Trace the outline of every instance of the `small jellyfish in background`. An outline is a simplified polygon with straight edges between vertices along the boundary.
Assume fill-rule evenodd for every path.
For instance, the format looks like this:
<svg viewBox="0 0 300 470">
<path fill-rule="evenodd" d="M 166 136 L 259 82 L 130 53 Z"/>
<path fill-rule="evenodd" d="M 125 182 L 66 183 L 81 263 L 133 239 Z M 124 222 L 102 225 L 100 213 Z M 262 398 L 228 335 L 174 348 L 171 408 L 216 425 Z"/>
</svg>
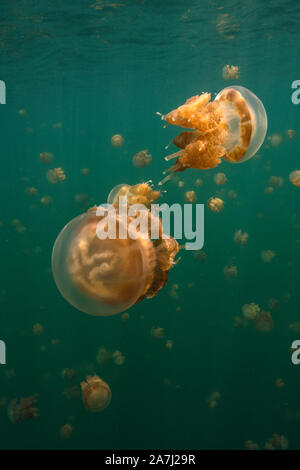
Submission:
<svg viewBox="0 0 300 470">
<path fill-rule="evenodd" d="M 111 353 L 106 349 L 107 348 L 103 346 L 98 349 L 98 350 L 96 359 L 99 364 L 104 364 L 110 361 L 111 359 Z"/>
<path fill-rule="evenodd" d="M 184 187 L 184 181 L 180 180 L 178 182 L 178 187 L 180 188 Z"/>
<path fill-rule="evenodd" d="M 108 228 L 108 221 L 107 208 L 100 207 L 105 215 L 98 216 L 96 207 L 77 217 L 67 224 L 58 236 L 53 249 L 52 258 L 52 272 L 58 289 L 68 302 L 80 310 L 91 315 L 104 316 L 112 315 L 126 311 L 133 305 L 146 298 L 150 298 L 156 295 L 168 281 L 168 273 L 175 263 L 174 259 L 179 250 L 179 245 L 173 237 L 163 238 L 162 223 L 160 218 L 153 215 L 148 209 L 155 200 L 160 196 L 160 192 L 153 190 L 146 182 L 133 186 L 122 184 L 113 189 L 108 198 L 108 202 L 113 210 L 111 216 L 111 221 L 115 229 L 111 236 L 102 238 L 98 236 L 98 223 L 104 229 Z M 134 231 L 131 224 L 136 222 L 138 214 L 148 221 L 149 233 Z M 135 216 L 128 216 L 132 204 L 143 204 L 143 210 L 139 209 Z M 153 241 L 150 235 L 153 225 L 157 228 L 157 235 Z M 119 204 L 123 197 L 127 201 L 126 205 Z M 122 213 L 127 206 L 127 214 Z"/>
<path fill-rule="evenodd" d="M 245 232 L 241 232 L 243 231 L 240 229 L 236 231 L 234 237 L 234 242 L 237 244 L 245 245 L 248 242 L 249 234 Z"/>
<path fill-rule="evenodd" d="M 198 187 L 202 186 L 203 184 L 203 180 L 199 178 L 198 177 L 195 181 L 195 186 Z"/>
<path fill-rule="evenodd" d="M 235 199 L 237 198 L 237 194 L 236 191 L 232 190 L 229 190 L 228 193 L 228 197 L 231 199 Z"/>
<path fill-rule="evenodd" d="M 267 140 L 273 148 L 274 147 L 279 147 L 282 143 L 283 139 L 282 135 L 278 133 L 275 133 L 269 136 L 268 136 Z"/>
<path fill-rule="evenodd" d="M 174 344 L 174 341 L 172 340 L 167 340 L 166 343 L 166 349 L 170 349 L 169 350 L 173 348 Z"/>
<path fill-rule="evenodd" d="M 79 204 L 83 204 L 87 202 L 88 198 L 88 195 L 85 193 L 79 193 L 74 196 L 74 198 L 75 202 Z"/>
<path fill-rule="evenodd" d="M 118 350 L 117 350 L 113 352 L 112 357 L 114 364 L 120 366 L 124 364 L 126 359 L 124 355 Z"/>
<path fill-rule="evenodd" d="M 279 302 L 278 300 L 274 298 L 270 298 L 268 301 L 268 307 L 273 310 L 274 309 L 278 309 L 279 307 Z"/>
<path fill-rule="evenodd" d="M 227 80 L 232 79 L 238 79 L 239 77 L 239 67 L 237 66 L 231 65 L 225 65 L 222 70 L 222 75 L 223 79 Z"/>
<path fill-rule="evenodd" d="M 265 194 L 272 194 L 274 192 L 274 188 L 271 186 L 269 186 L 265 188 L 264 191 Z"/>
<path fill-rule="evenodd" d="M 34 335 L 39 336 L 43 334 L 44 330 L 44 328 L 42 324 L 38 323 L 37 323 L 33 325 L 32 331 Z"/>
<path fill-rule="evenodd" d="M 233 265 L 229 265 L 231 266 L 225 266 L 224 269 L 224 274 L 226 279 L 229 280 L 229 279 L 237 277 L 238 273 L 238 271 L 237 266 Z"/>
<path fill-rule="evenodd" d="M 169 291 L 169 295 L 173 300 L 177 300 L 179 299 L 179 295 L 178 290 L 179 292 L 179 285 L 177 283 L 173 283 Z"/>
<path fill-rule="evenodd" d="M 77 371 L 74 369 L 68 368 L 64 368 L 61 372 L 61 376 L 64 380 L 68 381 L 72 381 L 76 376 L 77 375 Z"/>
<path fill-rule="evenodd" d="M 37 196 L 38 192 L 37 188 L 33 187 L 28 187 L 30 188 L 26 188 L 25 193 L 26 194 L 29 196 Z"/>
<path fill-rule="evenodd" d="M 235 316 L 234 319 L 234 327 L 239 328 L 246 328 L 248 325 L 248 320 L 246 318 L 238 316 Z"/>
<path fill-rule="evenodd" d="M 8 416 L 10 420 L 13 424 L 19 423 L 22 421 L 26 421 L 30 419 L 34 418 L 38 416 L 38 410 L 35 406 L 37 395 L 26 397 L 19 400 L 15 399 L 11 401 L 8 407 Z"/>
<path fill-rule="evenodd" d="M 278 378 L 275 382 L 275 383 L 276 388 L 280 388 L 279 389 L 284 387 L 285 384 L 282 378 Z"/>
<path fill-rule="evenodd" d="M 164 337 L 164 329 L 160 327 L 152 327 L 150 332 L 152 337 L 158 339 L 163 339 Z"/>
<path fill-rule="evenodd" d="M 296 131 L 297 130 L 291 129 L 287 129 L 285 133 L 287 138 L 291 140 L 294 140 L 295 139 L 297 134 Z"/>
<path fill-rule="evenodd" d="M 244 162 L 252 157 L 262 145 L 267 131 L 267 116 L 262 102 L 249 90 L 243 87 L 236 86 L 223 89 L 211 103 L 211 93 L 204 93 L 188 99 L 185 104 L 161 117 L 170 124 L 193 130 L 181 132 L 172 142 L 181 150 L 166 157 L 167 161 L 177 158 L 175 164 L 166 171 L 172 172 L 159 183 L 162 184 L 171 178 L 173 173 L 184 171 L 189 168 L 201 169 L 203 170 L 215 167 L 220 164 L 223 158 L 229 162 L 234 163 Z"/>
<path fill-rule="evenodd" d="M 269 438 L 265 444 L 265 450 L 286 450 L 288 447 L 288 439 L 283 435 L 273 434 L 271 438 Z"/>
<path fill-rule="evenodd" d="M 222 185 L 226 183 L 227 179 L 226 175 L 224 173 L 220 172 L 214 175 L 214 180 L 215 184 L 220 185 Z"/>
<path fill-rule="evenodd" d="M 124 144 L 124 139 L 120 134 L 116 134 L 111 137 L 111 143 L 113 147 L 122 147 Z"/>
<path fill-rule="evenodd" d="M 44 206 L 48 206 L 52 204 L 53 202 L 53 200 L 51 196 L 47 195 L 43 197 L 42 197 L 40 201 Z"/>
<path fill-rule="evenodd" d="M 137 168 L 143 168 L 151 163 L 152 159 L 152 155 L 147 151 L 149 150 L 141 150 L 133 156 L 132 161 L 133 161 L 133 165 Z"/>
<path fill-rule="evenodd" d="M 260 307 L 256 304 L 252 302 L 253 303 L 248 304 L 244 304 L 242 307 L 242 312 L 244 317 L 248 320 L 253 320 L 256 318 L 260 311 Z"/>
<path fill-rule="evenodd" d="M 214 212 L 221 212 L 224 206 L 224 202 L 222 199 L 215 197 L 211 197 L 208 201 L 207 203 L 210 210 Z"/>
<path fill-rule="evenodd" d="M 60 436 L 63 440 L 67 440 L 70 439 L 73 433 L 73 426 L 67 423 L 68 424 L 62 425 L 59 431 Z"/>
<path fill-rule="evenodd" d="M 90 174 L 90 169 L 88 168 L 83 168 L 80 170 L 82 175 L 86 176 Z"/>
<path fill-rule="evenodd" d="M 248 450 L 258 450 L 260 449 L 259 445 L 251 440 L 247 440 L 245 443 L 245 449 Z"/>
<path fill-rule="evenodd" d="M 46 175 L 47 180 L 51 183 L 54 184 L 64 181 L 66 178 L 66 176 L 62 168 L 54 168 L 56 169 L 49 170 Z"/>
<path fill-rule="evenodd" d="M 54 157 L 53 153 L 49 152 L 43 152 L 41 153 L 40 154 L 40 159 L 42 162 L 47 164 L 52 162 Z"/>
<path fill-rule="evenodd" d="M 296 170 L 292 172 L 291 172 L 289 176 L 289 179 L 292 184 L 297 187 L 300 187 L 300 170 Z"/>
<path fill-rule="evenodd" d="M 111 391 L 109 385 L 104 381 L 95 375 L 93 376 L 87 376 L 85 381 L 81 382 L 82 399 L 85 406 L 89 411 L 94 412 L 100 412 L 104 410 L 110 403 L 111 399 Z"/>
<path fill-rule="evenodd" d="M 207 258 L 207 253 L 202 250 L 200 250 L 195 253 L 195 255 L 196 259 L 201 262 L 203 263 Z"/>
<path fill-rule="evenodd" d="M 26 115 L 27 114 L 25 109 L 19 109 L 18 112 L 19 115 L 22 116 Z"/>
<path fill-rule="evenodd" d="M 260 332 L 266 333 L 271 331 L 272 330 L 274 326 L 274 322 L 270 312 L 265 311 L 261 311 L 256 317 L 254 320 L 254 328 Z"/>
<path fill-rule="evenodd" d="M 122 314 L 121 317 L 121 318 L 123 322 L 127 322 L 129 320 L 130 316 L 127 312 L 126 312 Z"/>
<path fill-rule="evenodd" d="M 266 263 L 270 263 L 274 258 L 276 255 L 276 253 L 274 251 L 270 250 L 265 250 L 261 252 L 261 260 Z"/>
<path fill-rule="evenodd" d="M 186 201 L 190 203 L 196 202 L 197 201 L 197 197 L 195 191 L 193 190 L 189 191 L 186 191 L 184 196 Z"/>
<path fill-rule="evenodd" d="M 212 408 L 212 409 L 216 407 L 220 398 L 220 393 L 216 391 L 217 392 L 214 392 L 208 397 L 207 402 L 210 408 Z"/>
<path fill-rule="evenodd" d="M 271 176 L 269 179 L 269 185 L 272 187 L 281 187 L 283 184 L 283 178 L 281 177 L 275 176 Z"/>
</svg>

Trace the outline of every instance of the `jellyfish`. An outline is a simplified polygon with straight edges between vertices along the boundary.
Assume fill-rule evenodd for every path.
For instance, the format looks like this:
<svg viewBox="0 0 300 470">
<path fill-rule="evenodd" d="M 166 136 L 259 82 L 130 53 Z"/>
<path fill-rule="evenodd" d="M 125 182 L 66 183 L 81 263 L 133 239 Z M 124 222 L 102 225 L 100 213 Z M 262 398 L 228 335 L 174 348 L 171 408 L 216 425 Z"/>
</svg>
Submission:
<svg viewBox="0 0 300 470">
<path fill-rule="evenodd" d="M 116 350 L 112 355 L 112 357 L 114 364 L 119 366 L 124 364 L 125 362 L 125 356 L 118 350 Z"/>
<path fill-rule="evenodd" d="M 237 66 L 231 65 L 231 66 L 227 64 L 227 65 L 224 66 L 222 70 L 222 76 L 225 80 L 234 79 L 238 79 L 239 77 L 239 67 Z"/>
<path fill-rule="evenodd" d="M 26 421 L 30 419 L 34 418 L 38 416 L 38 410 L 35 406 L 37 396 L 36 395 L 23 398 L 18 401 L 17 399 L 13 399 L 10 403 L 8 407 L 8 416 L 10 420 L 13 424 L 19 423 L 22 421 Z"/>
<path fill-rule="evenodd" d="M 155 200 L 159 197 L 160 193 L 153 190 L 146 182 L 133 186 L 123 184 L 119 185 L 110 192 L 108 199 L 110 209 L 111 219 L 109 219 L 107 207 L 99 207 L 104 215 L 98 216 L 96 207 L 70 221 L 60 233 L 57 238 L 52 252 L 52 270 L 55 282 L 61 294 L 73 306 L 85 313 L 98 316 L 108 316 L 126 311 L 133 305 L 146 298 L 150 298 L 156 295 L 168 281 L 168 273 L 175 263 L 174 259 L 179 249 L 178 243 L 171 237 L 165 239 L 162 230 L 161 220 L 153 215 L 148 209 Z M 151 240 L 150 233 L 134 231 L 132 224 L 136 224 L 138 216 L 128 216 L 132 204 L 136 204 L 144 209 L 139 213 L 145 217 L 152 230 L 152 224 L 157 225 L 157 239 Z M 102 231 L 99 238 L 99 223 L 103 230 L 115 227 L 107 236 Z M 127 205 L 123 206 L 121 196 L 126 199 Z"/>
<path fill-rule="evenodd" d="M 66 178 L 66 176 L 62 168 L 56 168 L 52 170 L 49 170 L 46 175 L 47 180 L 51 183 L 54 184 L 58 183 L 56 182 L 61 182 L 65 180 Z"/>
<path fill-rule="evenodd" d="M 238 273 L 238 271 L 237 266 L 233 265 L 229 265 L 231 266 L 225 266 L 224 269 L 224 274 L 226 279 L 229 280 L 230 278 L 234 278 L 237 277 Z"/>
<path fill-rule="evenodd" d="M 265 333 L 269 332 L 273 329 L 274 325 L 274 322 L 270 312 L 264 311 L 260 311 L 262 312 L 258 314 L 254 320 L 254 327 L 259 331 Z"/>
<path fill-rule="evenodd" d="M 296 136 L 297 132 L 296 134 L 296 130 L 292 129 L 287 129 L 285 133 L 287 138 L 291 140 L 294 140 Z"/>
<path fill-rule="evenodd" d="M 152 327 L 150 332 L 152 337 L 158 339 L 163 339 L 164 335 L 164 329 L 161 327 Z"/>
<path fill-rule="evenodd" d="M 164 158 L 168 161 L 177 157 L 175 164 L 166 171 L 172 172 L 159 183 L 161 184 L 170 179 L 173 173 L 184 171 L 188 168 L 203 169 L 214 168 L 220 164 L 222 158 L 231 163 L 239 163 L 248 160 L 256 153 L 263 143 L 267 129 L 267 116 L 262 102 L 248 89 L 238 86 L 224 88 L 211 103 L 211 93 L 204 93 L 188 99 L 185 104 L 161 117 L 168 123 L 192 130 L 182 132 L 172 141 L 180 150 Z"/>
<path fill-rule="evenodd" d="M 33 187 L 28 187 L 30 188 L 26 188 L 25 193 L 29 196 L 37 196 L 38 192 L 37 188 Z"/>
<path fill-rule="evenodd" d="M 103 364 L 109 362 L 111 358 L 111 353 L 103 346 L 98 349 L 97 357 L 97 361 L 99 364 Z"/>
<path fill-rule="evenodd" d="M 259 445 L 251 440 L 247 440 L 245 443 L 245 449 L 248 450 L 258 450 L 260 449 Z"/>
<path fill-rule="evenodd" d="M 262 261 L 266 263 L 270 263 L 276 255 L 276 253 L 274 251 L 270 250 L 265 250 L 261 252 L 261 257 Z"/>
<path fill-rule="evenodd" d="M 282 143 L 283 139 L 281 134 L 277 133 L 273 133 L 275 134 L 269 135 L 267 139 L 271 146 L 274 147 L 279 147 Z"/>
<path fill-rule="evenodd" d="M 149 150 L 142 150 L 140 151 L 134 155 L 132 161 L 133 161 L 133 165 L 137 168 L 143 168 L 151 163 L 152 159 L 152 155 L 147 151 Z"/>
<path fill-rule="evenodd" d="M 40 201 L 43 205 L 48 206 L 52 204 L 53 202 L 53 200 L 51 196 L 47 195 L 43 197 L 42 197 Z"/>
<path fill-rule="evenodd" d="M 53 153 L 49 152 L 44 152 L 40 153 L 40 159 L 42 162 L 48 164 L 46 163 L 51 163 L 54 157 Z"/>
<path fill-rule="evenodd" d="M 222 211 L 223 207 L 224 207 L 224 203 L 222 199 L 215 197 L 211 197 L 208 201 L 207 203 L 210 210 L 214 212 L 218 212 Z"/>
<path fill-rule="evenodd" d="M 234 237 L 234 242 L 237 244 L 241 243 L 239 244 L 245 245 L 247 243 L 249 236 L 249 234 L 245 232 L 243 233 L 241 229 L 240 229 L 236 231 Z"/>
<path fill-rule="evenodd" d="M 109 385 L 99 377 L 95 375 L 96 376 L 87 376 L 85 381 L 81 382 L 82 399 L 85 406 L 89 411 L 96 412 L 100 412 L 104 410 L 110 403 L 111 399 L 111 391 Z"/>
<path fill-rule="evenodd" d="M 124 138 L 119 134 L 116 134 L 112 136 L 111 139 L 112 146 L 116 147 L 120 147 L 123 146 L 124 142 Z"/>
<path fill-rule="evenodd" d="M 224 173 L 220 172 L 214 175 L 214 180 L 215 184 L 220 185 L 222 185 L 226 183 L 227 179 L 226 175 Z"/>
<path fill-rule="evenodd" d="M 199 178 L 198 177 L 195 181 L 195 186 L 199 187 L 203 185 L 203 180 Z"/>
<path fill-rule="evenodd" d="M 88 168 L 82 168 L 81 170 L 81 174 L 86 176 L 90 174 L 90 169 Z"/>
<path fill-rule="evenodd" d="M 59 431 L 60 437 L 64 440 L 70 439 L 73 433 L 73 426 L 67 423 L 68 424 L 62 425 Z"/>
<path fill-rule="evenodd" d="M 197 197 L 195 191 L 193 190 L 189 190 L 191 191 L 186 191 L 184 196 L 186 201 L 190 203 L 196 202 L 197 201 Z"/>
<path fill-rule="evenodd" d="M 34 335 L 39 336 L 44 333 L 44 326 L 39 323 L 37 323 L 33 325 L 32 331 Z"/>
<path fill-rule="evenodd" d="M 61 375 L 63 379 L 67 381 L 71 381 L 76 377 L 77 373 L 78 372 L 74 369 L 69 368 L 65 368 L 61 371 Z"/>
<path fill-rule="evenodd" d="M 292 172 L 291 172 L 289 176 L 289 179 L 292 184 L 297 187 L 300 187 L 300 170 L 296 170 Z"/>
<path fill-rule="evenodd" d="M 253 303 L 248 304 L 244 304 L 242 308 L 242 312 L 244 316 L 247 320 L 253 320 L 256 318 L 260 311 L 260 307 L 256 304 L 252 302 Z"/>
<path fill-rule="evenodd" d="M 283 179 L 282 177 L 272 176 L 269 179 L 269 185 L 273 187 L 281 187 L 283 184 Z"/>
</svg>

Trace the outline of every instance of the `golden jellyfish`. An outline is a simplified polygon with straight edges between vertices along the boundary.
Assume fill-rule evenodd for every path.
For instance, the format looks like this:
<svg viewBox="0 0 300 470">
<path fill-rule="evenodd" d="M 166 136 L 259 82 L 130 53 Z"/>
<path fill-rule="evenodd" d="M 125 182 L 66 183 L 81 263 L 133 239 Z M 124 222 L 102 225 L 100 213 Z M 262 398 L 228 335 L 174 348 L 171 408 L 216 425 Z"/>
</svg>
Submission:
<svg viewBox="0 0 300 470">
<path fill-rule="evenodd" d="M 265 450 L 286 450 L 288 447 L 288 439 L 283 435 L 279 435 L 275 433 L 275 434 L 272 435 L 272 437 L 268 439 L 265 445 Z"/>
<path fill-rule="evenodd" d="M 285 383 L 284 383 L 283 379 L 280 378 L 276 380 L 275 385 L 278 389 L 279 387 L 279 389 L 284 387 Z"/>
<path fill-rule="evenodd" d="M 75 195 L 74 199 L 76 203 L 80 204 L 84 204 L 88 199 L 88 195 L 85 193 L 79 193 Z"/>
<path fill-rule="evenodd" d="M 103 346 L 98 349 L 97 358 L 97 362 L 100 364 L 104 364 L 110 361 L 111 359 L 111 353 Z"/>
<path fill-rule="evenodd" d="M 276 255 L 276 253 L 274 251 L 270 250 L 265 250 L 261 252 L 261 257 L 262 261 L 266 263 L 270 263 Z"/>
<path fill-rule="evenodd" d="M 195 181 L 195 186 L 199 187 L 203 185 L 203 180 L 199 178 L 198 177 Z"/>
<path fill-rule="evenodd" d="M 172 299 L 177 300 L 179 299 L 179 292 L 178 294 L 179 289 L 179 285 L 177 283 L 173 283 L 175 284 L 172 284 L 171 289 L 169 291 L 169 295 Z"/>
<path fill-rule="evenodd" d="M 89 411 L 94 412 L 100 412 L 104 410 L 110 403 L 111 399 L 111 391 L 109 385 L 104 381 L 95 375 L 93 376 L 87 376 L 85 381 L 81 382 L 82 399 L 85 406 Z"/>
<path fill-rule="evenodd" d="M 248 324 L 248 322 L 246 318 L 238 316 L 235 316 L 234 319 L 234 327 L 239 328 L 246 328 Z"/>
<path fill-rule="evenodd" d="M 124 138 L 119 134 L 116 134 L 111 137 L 111 143 L 113 147 L 119 147 L 123 146 L 124 142 Z"/>
<path fill-rule="evenodd" d="M 66 176 L 62 168 L 54 168 L 56 169 L 49 170 L 46 175 L 47 180 L 51 183 L 54 184 L 64 181 L 66 178 Z"/>
<path fill-rule="evenodd" d="M 163 339 L 164 335 L 164 329 L 160 327 L 152 327 L 151 330 L 151 336 L 157 339 Z"/>
<path fill-rule="evenodd" d="M 279 302 L 278 300 L 274 298 L 270 298 L 268 301 L 268 307 L 273 310 L 274 309 L 278 309 L 279 307 Z"/>
<path fill-rule="evenodd" d="M 237 198 L 237 194 L 236 191 L 232 190 L 229 190 L 228 193 L 228 197 L 231 199 L 235 199 Z"/>
<path fill-rule="evenodd" d="M 269 179 L 269 185 L 273 187 L 281 187 L 283 184 L 283 179 L 282 177 L 272 176 Z"/>
<path fill-rule="evenodd" d="M 142 300 L 156 295 L 168 281 L 168 273 L 175 263 L 174 259 L 179 249 L 178 243 L 171 237 L 163 238 L 162 224 L 160 218 L 149 211 L 152 203 L 158 199 L 160 192 L 153 190 L 146 182 L 133 186 L 122 184 L 113 189 L 109 195 L 107 205 L 96 207 L 70 221 L 57 237 L 52 254 L 52 272 L 59 291 L 68 302 L 79 310 L 92 315 L 107 316 L 123 312 Z M 155 237 L 152 230 L 156 231 Z"/>
<path fill-rule="evenodd" d="M 292 129 L 287 129 L 285 133 L 287 138 L 291 140 L 294 140 L 296 136 L 297 132 L 296 134 L 296 130 Z"/>
<path fill-rule="evenodd" d="M 90 169 L 88 168 L 82 168 L 81 170 L 81 174 L 86 176 L 90 174 Z"/>
<path fill-rule="evenodd" d="M 238 79 L 239 77 L 239 67 L 237 66 L 231 65 L 225 65 L 222 70 L 222 76 L 225 80 L 234 79 Z"/>
<path fill-rule="evenodd" d="M 274 147 L 279 147 L 282 143 L 283 139 L 281 135 L 282 134 L 276 133 L 273 134 L 267 137 L 267 139 L 271 146 Z"/>
<path fill-rule="evenodd" d="M 76 385 L 74 385 L 70 387 L 64 389 L 63 394 L 66 399 L 70 400 L 74 398 L 77 398 L 80 394 L 80 390 L 78 386 Z"/>
<path fill-rule="evenodd" d="M 240 229 L 236 231 L 234 237 L 234 241 L 236 244 L 240 244 L 245 245 L 247 242 L 249 237 L 248 233 L 244 232 Z"/>
<path fill-rule="evenodd" d="M 127 322 L 129 320 L 130 316 L 127 312 L 126 312 L 122 314 L 121 317 L 121 318 L 123 322 Z"/>
<path fill-rule="evenodd" d="M 167 176 L 159 183 L 161 184 L 170 179 L 173 173 L 184 171 L 189 168 L 201 169 L 203 170 L 216 167 L 224 159 L 231 163 L 239 163 L 248 160 L 256 153 L 263 143 L 267 129 L 267 116 L 262 102 L 248 89 L 238 86 L 224 88 L 212 102 L 210 93 L 205 93 L 191 97 L 181 106 L 165 115 L 160 116 L 170 124 L 185 128 L 194 130 L 184 131 L 174 138 L 173 142 L 180 150 L 164 158 L 168 161 L 177 157 L 175 164 L 165 172 L 172 172 Z"/>
<path fill-rule="evenodd" d="M 247 440 L 245 443 L 245 449 L 248 450 L 258 450 L 260 449 L 259 445 L 251 440 Z"/>
<path fill-rule="evenodd" d="M 40 154 L 40 159 L 42 162 L 47 164 L 52 162 L 54 157 L 53 153 L 49 152 L 43 152 L 41 153 Z"/>
<path fill-rule="evenodd" d="M 265 311 L 261 311 L 256 317 L 254 320 L 254 325 L 255 329 L 261 332 L 265 333 L 269 332 L 273 329 L 274 325 L 274 322 L 270 312 Z"/>
<path fill-rule="evenodd" d="M 112 357 L 114 364 L 119 366 L 124 364 L 125 362 L 125 356 L 118 350 L 116 350 L 112 355 Z"/>
<path fill-rule="evenodd" d="M 34 335 L 39 336 L 44 333 L 44 326 L 39 323 L 37 323 L 33 325 L 32 331 Z"/>
<path fill-rule="evenodd" d="M 38 416 L 38 410 L 35 406 L 37 396 L 36 395 L 32 396 L 26 397 L 19 400 L 15 399 L 11 401 L 8 407 L 8 416 L 11 422 L 14 424 L 20 423 L 22 421 L 26 421 L 30 419 L 34 418 Z"/>
<path fill-rule="evenodd" d="M 28 187 L 30 188 L 26 188 L 25 192 L 27 195 L 32 197 L 33 196 L 37 196 L 38 192 L 37 188 L 33 187 Z"/>
<path fill-rule="evenodd" d="M 77 373 L 76 369 L 66 368 L 62 370 L 61 373 L 62 378 L 67 381 L 71 381 L 76 377 Z"/>
<path fill-rule="evenodd" d="M 67 423 L 68 424 L 62 425 L 59 431 L 60 436 L 63 440 L 67 440 L 70 439 L 73 433 L 73 426 Z"/>
<path fill-rule="evenodd" d="M 189 191 L 186 191 L 184 196 L 186 201 L 190 203 L 196 202 L 197 201 L 197 197 L 195 191 L 193 190 Z"/>
<path fill-rule="evenodd" d="M 214 180 L 215 184 L 220 185 L 222 185 L 226 183 L 227 179 L 226 175 L 224 173 L 220 172 L 214 175 Z"/>
<path fill-rule="evenodd" d="M 143 168 L 151 163 L 152 159 L 152 155 L 147 151 L 149 150 L 142 150 L 140 151 L 134 155 L 132 161 L 133 161 L 133 165 L 137 168 Z"/>
<path fill-rule="evenodd" d="M 269 186 L 265 188 L 264 191 L 265 194 L 272 194 L 274 192 L 274 188 L 271 186 Z"/>
<path fill-rule="evenodd" d="M 180 180 L 179 182 L 178 180 L 178 187 L 180 188 L 184 187 L 184 181 Z"/>
<path fill-rule="evenodd" d="M 174 342 L 173 340 L 167 340 L 166 343 L 166 345 L 165 345 L 168 350 L 169 348 L 169 350 L 173 348 Z"/>
<path fill-rule="evenodd" d="M 40 201 L 44 206 L 48 206 L 52 204 L 53 202 L 53 200 L 51 196 L 47 195 L 43 197 L 42 197 Z"/>
<path fill-rule="evenodd" d="M 19 109 L 18 112 L 19 115 L 22 116 L 26 115 L 26 110 L 24 109 Z"/>
<path fill-rule="evenodd" d="M 228 279 L 237 277 L 238 273 L 238 271 L 237 266 L 233 265 L 229 265 L 231 266 L 225 266 L 224 271 L 225 278 L 228 280 Z"/>
<path fill-rule="evenodd" d="M 224 202 L 222 199 L 215 197 L 211 197 L 208 201 L 207 203 L 210 210 L 214 212 L 218 212 L 222 211 L 222 210 L 224 206 Z"/>
<path fill-rule="evenodd" d="M 296 170 L 292 172 L 291 172 L 289 176 L 289 179 L 292 184 L 297 187 L 300 187 L 300 170 Z"/>
<path fill-rule="evenodd" d="M 212 408 L 212 409 L 216 407 L 218 403 L 218 401 L 220 397 L 220 393 L 218 392 L 214 392 L 208 397 L 207 402 L 210 408 Z"/>
<path fill-rule="evenodd" d="M 244 304 L 242 308 L 242 312 L 244 317 L 248 320 L 253 320 L 256 318 L 260 311 L 260 307 L 256 304 L 252 302 L 253 303 L 248 304 Z"/>
</svg>

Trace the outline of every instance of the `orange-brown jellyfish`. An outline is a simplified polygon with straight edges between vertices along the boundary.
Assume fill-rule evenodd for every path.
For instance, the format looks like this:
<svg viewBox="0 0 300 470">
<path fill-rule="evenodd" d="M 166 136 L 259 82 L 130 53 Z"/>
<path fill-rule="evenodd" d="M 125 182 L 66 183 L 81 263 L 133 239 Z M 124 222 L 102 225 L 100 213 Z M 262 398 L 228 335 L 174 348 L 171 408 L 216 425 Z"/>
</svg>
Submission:
<svg viewBox="0 0 300 470">
<path fill-rule="evenodd" d="M 133 161 L 133 165 L 137 168 L 143 168 L 151 163 L 152 159 L 152 155 L 147 151 L 149 150 L 142 150 L 140 151 L 134 155 L 132 161 Z"/>
<path fill-rule="evenodd" d="M 177 157 L 175 164 L 168 170 L 172 173 L 183 171 L 188 168 L 203 169 L 213 168 L 220 164 L 222 158 L 232 163 L 239 163 L 247 160 L 255 154 L 263 143 L 267 129 L 267 116 L 262 102 L 248 89 L 238 86 L 224 88 L 211 102 L 211 93 L 205 93 L 191 97 L 183 105 L 161 117 L 170 124 L 193 130 L 183 131 L 172 141 L 181 150 L 166 157 L 167 161 Z M 160 184 L 170 179 L 172 175 L 169 175 L 162 180 Z"/>
<path fill-rule="evenodd" d="M 87 376 L 85 381 L 81 382 L 82 399 L 85 406 L 89 411 L 96 412 L 100 412 L 104 410 L 110 403 L 111 399 L 111 391 L 109 385 L 104 381 L 95 375 L 96 376 Z"/>
<path fill-rule="evenodd" d="M 168 281 L 168 272 L 175 263 L 174 259 L 179 249 L 178 243 L 172 237 L 164 238 L 161 221 L 148 210 L 153 202 L 160 196 L 160 192 L 153 190 L 146 182 L 135 186 L 119 185 L 110 192 L 108 200 L 112 220 L 113 232 L 103 237 L 103 233 L 109 226 L 108 208 L 103 206 L 96 207 L 70 221 L 58 236 L 53 249 L 52 258 L 52 272 L 58 289 L 68 302 L 80 310 L 91 315 L 104 316 L 112 315 L 123 312 L 143 299 L 155 296 L 158 292 Z M 139 216 L 143 216 L 148 222 L 149 232 L 133 230 L 132 224 L 136 224 Z M 138 205 L 144 209 L 134 215 L 128 215 L 133 205 Z M 155 239 L 151 233 L 153 225 L 157 227 L 157 233 Z M 103 230 L 99 237 L 99 223 Z M 121 204 L 125 197 L 126 205 Z M 103 210 L 102 215 L 96 215 Z"/>
<path fill-rule="evenodd" d="M 29 396 L 19 400 L 15 399 L 11 401 L 8 407 L 8 416 L 11 422 L 14 424 L 34 418 L 38 416 L 38 409 L 34 406 L 36 402 L 36 396 Z"/>
<path fill-rule="evenodd" d="M 300 187 L 300 170 L 296 170 L 292 172 L 291 172 L 289 176 L 289 179 L 292 184 L 297 187 Z"/>
</svg>

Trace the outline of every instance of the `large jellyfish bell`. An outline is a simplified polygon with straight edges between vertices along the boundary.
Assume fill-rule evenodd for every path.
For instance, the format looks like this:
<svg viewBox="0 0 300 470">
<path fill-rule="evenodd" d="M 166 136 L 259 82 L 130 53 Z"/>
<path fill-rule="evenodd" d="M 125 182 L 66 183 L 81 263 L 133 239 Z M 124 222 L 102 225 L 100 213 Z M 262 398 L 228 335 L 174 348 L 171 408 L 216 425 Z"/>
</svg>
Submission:
<svg viewBox="0 0 300 470">
<path fill-rule="evenodd" d="M 104 239 L 100 239 L 97 234 L 97 226 L 103 218 L 96 215 L 96 208 L 71 220 L 58 235 L 52 252 L 52 269 L 55 282 L 60 292 L 67 301 L 78 309 L 88 314 L 99 316 L 108 316 L 122 312 L 132 306 L 143 294 L 149 283 L 149 278 L 152 274 L 155 255 L 151 241 L 147 239 L 134 239 L 125 231 L 129 229 L 117 213 L 116 218 L 116 237 L 111 237 Z M 119 236 L 122 230 L 126 232 L 125 238 Z"/>
<path fill-rule="evenodd" d="M 213 168 L 220 164 L 223 158 L 232 163 L 239 163 L 248 160 L 258 151 L 264 140 L 267 129 L 267 116 L 263 105 L 259 98 L 246 88 L 239 86 L 234 86 L 223 89 L 212 102 L 210 93 L 204 93 L 190 98 L 183 105 L 160 117 L 170 124 L 179 126 L 187 129 L 174 138 L 173 142 L 180 150 L 164 158 L 168 161 L 177 157 L 176 162 L 165 172 L 172 172 L 159 183 L 161 184 L 170 179 L 173 173 L 183 171 L 189 168 L 201 169 L 203 170 Z"/>
</svg>

